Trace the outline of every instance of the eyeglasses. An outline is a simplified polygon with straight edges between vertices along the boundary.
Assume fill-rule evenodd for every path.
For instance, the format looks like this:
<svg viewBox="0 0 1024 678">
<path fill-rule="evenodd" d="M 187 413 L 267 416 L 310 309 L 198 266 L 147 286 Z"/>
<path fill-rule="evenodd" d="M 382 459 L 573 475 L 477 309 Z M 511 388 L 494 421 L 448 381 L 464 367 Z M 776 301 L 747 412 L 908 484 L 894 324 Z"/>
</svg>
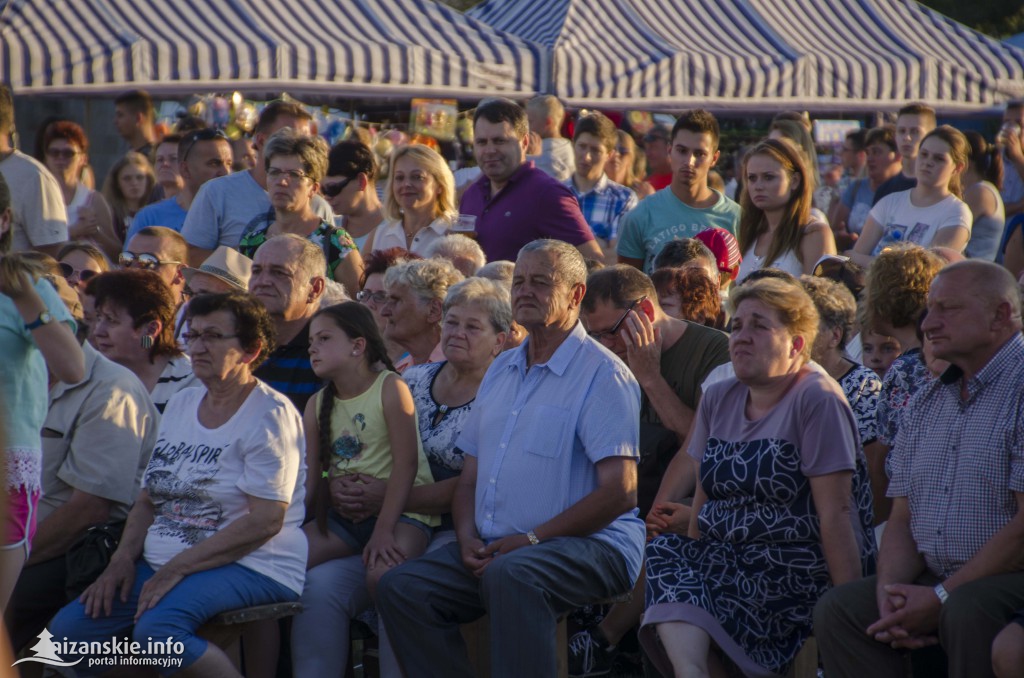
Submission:
<svg viewBox="0 0 1024 678">
<path fill-rule="evenodd" d="M 46 154 L 50 157 L 56 159 L 71 159 L 75 157 L 79 154 L 79 151 L 73 149 L 65 148 L 61 149 L 57 148 L 51 148 L 46 150 Z"/>
<path fill-rule="evenodd" d="M 239 335 L 227 335 L 214 331 L 208 330 L 200 332 L 186 332 L 180 335 L 181 339 L 188 345 L 193 345 L 196 341 L 201 340 L 205 345 L 210 343 L 228 339 L 236 338 Z"/>
<path fill-rule="evenodd" d="M 334 198 L 342 191 L 356 178 L 354 177 L 348 177 L 340 181 L 328 184 L 326 183 L 321 184 L 320 190 L 323 195 L 328 198 Z"/>
<path fill-rule="evenodd" d="M 121 267 L 126 268 L 137 267 L 146 270 L 151 270 L 160 265 L 177 264 L 182 264 L 183 262 L 172 260 L 161 260 L 155 255 L 151 253 L 145 253 L 137 254 L 130 252 L 123 252 L 119 254 L 118 262 Z"/>
<path fill-rule="evenodd" d="M 77 275 L 78 280 L 82 282 L 86 282 L 99 273 L 98 271 L 88 270 L 89 269 L 77 270 L 69 264 L 62 262 L 58 264 L 62 275 L 67 281 L 71 282 L 73 277 Z"/>
<path fill-rule="evenodd" d="M 276 182 L 282 178 L 287 177 L 289 184 L 293 181 L 299 182 L 310 177 L 302 170 L 292 170 L 277 168 L 269 168 L 266 173 L 269 180 Z"/>
<path fill-rule="evenodd" d="M 191 131 L 186 135 L 179 144 L 179 153 L 183 148 L 185 152 L 181 153 L 181 162 L 185 162 L 193 146 L 200 141 L 208 141 L 216 139 L 221 139 L 229 141 L 226 135 L 220 129 L 206 128 Z"/>
<path fill-rule="evenodd" d="M 373 292 L 368 290 L 361 290 L 356 295 L 356 299 L 360 302 L 366 304 L 372 301 L 374 305 L 383 305 L 387 300 L 387 296 L 386 292 L 382 291 Z"/>
<path fill-rule="evenodd" d="M 641 303 L 647 299 L 646 294 L 631 303 L 627 308 L 623 314 L 613 326 L 608 330 L 600 332 L 588 332 L 589 336 L 593 339 L 600 342 L 608 338 L 614 337 L 619 331 L 621 326 L 631 312 Z"/>
</svg>

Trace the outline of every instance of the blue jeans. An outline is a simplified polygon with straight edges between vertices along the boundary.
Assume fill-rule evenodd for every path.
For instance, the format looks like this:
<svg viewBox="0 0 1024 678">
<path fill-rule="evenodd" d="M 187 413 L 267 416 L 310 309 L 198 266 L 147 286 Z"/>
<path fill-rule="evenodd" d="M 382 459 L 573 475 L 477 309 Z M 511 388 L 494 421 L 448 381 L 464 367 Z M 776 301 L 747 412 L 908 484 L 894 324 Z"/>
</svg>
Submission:
<svg viewBox="0 0 1024 678">
<path fill-rule="evenodd" d="M 136 564 L 136 577 L 127 601 L 122 603 L 119 595 L 115 595 L 110 616 L 94 619 L 86 616 L 84 605 L 76 600 L 61 609 L 47 627 L 57 640 L 67 639 L 76 643 L 92 641 L 110 641 L 114 636 L 121 641 L 130 634 L 131 640 L 140 643 L 144 652 L 149 640 L 179 643 L 184 645 L 181 665 L 161 668 L 161 675 L 169 675 L 191 665 L 207 650 L 208 642 L 194 634 L 206 621 L 220 613 L 236 609 L 280 602 L 290 602 L 299 599 L 299 594 L 266 576 L 238 564 L 232 564 L 188 575 L 164 596 L 155 607 L 145 612 L 133 628 L 133 621 L 142 587 L 154 574 L 154 570 L 141 558 Z M 88 667 L 88 657 L 74 668 L 82 676 L 111 670 L 109 666 Z M 82 655 L 62 655 L 64 661 L 74 661 Z M 179 655 L 167 654 L 168 659 Z"/>
<path fill-rule="evenodd" d="M 463 567 L 458 542 L 406 562 L 382 575 L 377 587 L 377 606 L 404 674 L 410 678 L 459 678 L 473 676 L 459 627 L 488 613 L 490 618 L 491 674 L 494 678 L 556 675 L 557 655 L 555 640 L 557 619 L 571 610 L 628 592 L 634 583 L 629 577 L 624 556 L 608 544 L 594 538 L 559 537 L 496 557 L 479 579 Z"/>
</svg>

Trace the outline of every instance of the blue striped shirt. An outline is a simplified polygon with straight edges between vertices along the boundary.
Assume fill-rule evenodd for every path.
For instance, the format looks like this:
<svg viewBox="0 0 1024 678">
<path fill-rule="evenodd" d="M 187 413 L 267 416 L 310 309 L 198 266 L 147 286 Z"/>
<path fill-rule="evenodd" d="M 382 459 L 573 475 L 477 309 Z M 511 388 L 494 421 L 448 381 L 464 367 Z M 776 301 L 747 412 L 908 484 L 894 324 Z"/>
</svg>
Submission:
<svg viewBox="0 0 1024 678">
<path fill-rule="evenodd" d="M 502 353 L 493 363 L 482 381 L 472 410 L 456 446 L 477 459 L 475 515 L 478 532 L 485 542 L 516 534 L 526 533 L 561 513 L 597 488 L 596 462 L 613 456 L 638 460 L 640 388 L 628 368 L 609 351 L 587 336 L 579 322 L 546 363 L 527 366 L 528 339 L 519 348 Z M 623 556 L 631 577 L 637 578 L 641 565 L 645 536 L 644 525 L 634 508 L 591 536 L 617 549 Z"/>
<path fill-rule="evenodd" d="M 632 189 L 612 181 L 604 173 L 595 186 L 588 192 L 582 194 L 575 185 L 573 175 L 564 182 L 579 202 L 581 211 L 594 236 L 609 243 L 618 237 L 620 223 L 623 217 L 638 204 L 638 198 Z"/>
</svg>

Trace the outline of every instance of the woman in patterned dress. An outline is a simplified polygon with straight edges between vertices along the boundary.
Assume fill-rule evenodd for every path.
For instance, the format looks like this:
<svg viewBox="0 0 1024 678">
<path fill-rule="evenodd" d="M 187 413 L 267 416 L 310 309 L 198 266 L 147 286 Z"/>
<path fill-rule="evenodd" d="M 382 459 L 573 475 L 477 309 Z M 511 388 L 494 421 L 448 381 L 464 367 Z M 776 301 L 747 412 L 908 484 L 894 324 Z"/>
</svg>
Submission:
<svg viewBox="0 0 1024 678">
<path fill-rule="evenodd" d="M 806 365 L 818 330 L 818 315 L 806 291 L 782 280 L 763 279 L 740 286 L 731 294 L 734 311 L 730 350 L 736 377 L 709 386 L 701 401 L 690 438 L 689 453 L 700 465 L 688 537 L 668 533 L 652 540 L 647 547 L 646 609 L 640 637 L 649 655 L 664 675 L 721 675 L 729 664 L 746 676 L 783 676 L 811 630 L 813 605 L 829 587 L 858 579 L 873 566 L 874 546 L 869 519 L 858 511 L 852 483 L 859 444 L 856 423 L 840 387 L 820 370 Z"/>
<path fill-rule="evenodd" d="M 327 261 L 326 277 L 344 285 L 349 294 L 353 296 L 359 291 L 363 262 L 358 249 L 347 231 L 320 219 L 312 207 L 312 201 L 327 170 L 327 145 L 321 138 L 300 135 L 289 127 L 277 132 L 267 141 L 264 154 L 267 176 L 267 188 L 272 208 L 267 212 L 258 216 L 248 224 L 238 246 L 239 251 L 252 259 L 261 244 L 273 236 L 285 233 L 296 233 L 321 247 Z"/>
</svg>

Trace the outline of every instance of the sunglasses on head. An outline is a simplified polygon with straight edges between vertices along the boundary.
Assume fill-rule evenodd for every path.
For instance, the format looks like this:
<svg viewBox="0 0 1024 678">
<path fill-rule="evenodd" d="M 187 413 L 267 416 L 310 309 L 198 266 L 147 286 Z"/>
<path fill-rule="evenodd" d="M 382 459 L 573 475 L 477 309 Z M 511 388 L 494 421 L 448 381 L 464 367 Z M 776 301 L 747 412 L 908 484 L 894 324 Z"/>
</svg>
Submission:
<svg viewBox="0 0 1024 678">
<path fill-rule="evenodd" d="M 185 163 L 191 150 L 198 141 L 208 141 L 216 139 L 222 139 L 229 142 L 228 138 L 221 130 L 212 128 L 204 128 L 190 132 L 184 137 L 179 145 L 179 148 L 184 148 L 184 152 L 181 156 L 180 161 Z"/>
<path fill-rule="evenodd" d="M 136 254 L 129 252 L 121 252 L 118 258 L 119 265 L 124 268 L 130 268 L 135 267 L 147 270 L 155 269 L 158 265 L 173 264 L 180 264 L 184 262 L 172 260 L 161 260 L 155 255 L 151 253 L 144 253 Z"/>
<path fill-rule="evenodd" d="M 348 177 L 340 181 L 331 183 L 322 183 L 320 189 L 323 195 L 328 198 L 334 198 L 342 191 L 356 178 L 354 177 Z"/>
<path fill-rule="evenodd" d="M 100 272 L 86 269 L 78 271 L 69 264 L 62 262 L 58 264 L 63 278 L 70 282 L 77 273 L 78 280 L 84 283 L 100 273 Z"/>
<path fill-rule="evenodd" d="M 816 277 L 826 278 L 845 285 L 853 294 L 857 299 L 865 286 L 865 274 L 863 268 L 851 261 L 847 257 L 836 255 L 824 255 L 815 266 L 812 273 Z"/>
</svg>

